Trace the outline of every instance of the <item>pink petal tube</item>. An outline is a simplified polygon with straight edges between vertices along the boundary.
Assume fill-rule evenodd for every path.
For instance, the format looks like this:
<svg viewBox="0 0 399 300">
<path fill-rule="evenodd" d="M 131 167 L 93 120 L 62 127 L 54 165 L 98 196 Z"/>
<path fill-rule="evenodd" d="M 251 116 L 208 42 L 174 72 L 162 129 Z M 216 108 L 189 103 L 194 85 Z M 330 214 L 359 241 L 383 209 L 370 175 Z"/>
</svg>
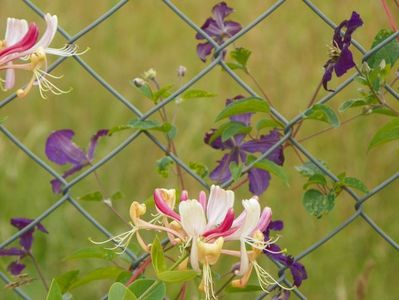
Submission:
<svg viewBox="0 0 399 300">
<path fill-rule="evenodd" d="M 170 217 L 178 221 L 182 220 L 181 219 L 179 215 L 173 210 L 170 208 L 166 202 L 162 197 L 162 194 L 161 189 L 155 189 L 154 194 L 154 198 L 155 204 L 159 211 L 165 215 Z"/>
<path fill-rule="evenodd" d="M 227 232 L 231 227 L 233 223 L 234 219 L 234 212 L 232 208 L 230 208 L 227 212 L 225 217 L 223 221 L 220 225 L 213 229 L 211 229 L 207 231 L 202 235 L 205 237 L 206 237 L 210 235 L 219 233 L 220 234 Z"/>
</svg>

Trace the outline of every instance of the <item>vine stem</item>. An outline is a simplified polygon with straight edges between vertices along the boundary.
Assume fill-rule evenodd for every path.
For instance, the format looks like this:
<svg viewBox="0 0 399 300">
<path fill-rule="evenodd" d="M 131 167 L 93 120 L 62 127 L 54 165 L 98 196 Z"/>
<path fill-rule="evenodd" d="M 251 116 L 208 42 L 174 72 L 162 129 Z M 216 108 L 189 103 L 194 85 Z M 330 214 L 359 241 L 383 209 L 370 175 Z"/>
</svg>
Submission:
<svg viewBox="0 0 399 300">
<path fill-rule="evenodd" d="M 146 258 L 134 272 L 133 274 L 126 284 L 126 286 L 128 286 L 134 282 L 141 274 L 145 272 L 146 268 L 151 262 L 151 256 L 150 256 Z"/>
<path fill-rule="evenodd" d="M 236 190 L 250 180 L 248 178 L 247 176 L 246 178 L 239 182 L 235 185 L 231 187 L 231 190 L 235 191 Z"/>
<path fill-rule="evenodd" d="M 243 71 L 247 74 L 257 87 L 259 89 L 263 96 L 270 106 L 273 106 L 271 101 L 270 99 L 264 90 L 261 86 L 260 84 L 252 74 L 253 73 L 250 73 L 248 69 L 246 69 Z"/>
<path fill-rule="evenodd" d="M 30 257 L 37 272 L 47 292 L 49 289 L 49 287 L 42 272 L 40 267 L 35 258 L 31 252 L 28 252 L 28 256 Z"/>
<path fill-rule="evenodd" d="M 398 31 L 398 27 L 392 15 L 388 5 L 386 1 L 387 0 L 380 0 L 391 27 L 395 32 Z M 396 0 L 395 1 L 396 5 L 398 5 L 398 1 L 397 3 Z M 399 37 L 397 37 L 398 42 L 399 41 Z"/>
<path fill-rule="evenodd" d="M 229 278 L 218 290 L 215 294 L 216 296 L 220 294 L 229 283 L 234 279 L 236 275 L 232 274 L 234 275 L 230 275 L 232 276 L 230 277 Z"/>
</svg>

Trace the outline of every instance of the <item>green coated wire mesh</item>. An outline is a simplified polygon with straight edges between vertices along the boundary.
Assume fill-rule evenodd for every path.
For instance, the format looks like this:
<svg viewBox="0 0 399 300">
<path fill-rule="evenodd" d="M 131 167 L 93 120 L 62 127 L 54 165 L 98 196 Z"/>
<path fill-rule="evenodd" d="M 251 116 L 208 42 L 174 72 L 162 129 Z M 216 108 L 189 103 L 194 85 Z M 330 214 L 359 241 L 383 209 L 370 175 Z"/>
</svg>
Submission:
<svg viewBox="0 0 399 300">
<path fill-rule="evenodd" d="M 178 17 L 184 21 L 180 26 L 190 26 L 194 31 L 199 32 L 211 42 L 215 49 L 214 59 L 196 75 L 171 95 L 146 112 L 141 111 L 129 101 L 111 85 L 104 80 L 82 57 L 76 56 L 72 58 L 81 66 L 83 72 L 87 72 L 103 86 L 104 90 L 108 92 L 130 110 L 134 116 L 142 120 L 149 118 L 193 85 L 217 66 L 221 66 L 231 77 L 235 82 L 251 95 L 257 96 L 256 92 L 231 69 L 223 60 L 223 49 L 250 31 L 260 23 L 266 21 L 270 15 L 275 14 L 286 1 L 282 0 L 275 1 L 269 8 L 251 22 L 236 35 L 219 46 L 170 0 L 163 0 L 164 4 Z M 0 249 L 7 246 L 17 239 L 25 232 L 50 215 L 62 205 L 72 205 L 100 231 L 110 238 L 112 234 L 105 228 L 71 196 L 70 192 L 76 184 L 118 155 L 125 147 L 134 142 L 139 136 L 144 135 L 165 153 L 169 155 L 184 171 L 206 188 L 210 188 L 206 182 L 193 172 L 187 164 L 176 156 L 168 152 L 167 147 L 160 142 L 157 138 L 147 131 L 138 131 L 132 134 L 117 147 L 95 164 L 69 182 L 36 155 L 25 145 L 4 125 L 0 125 L 0 130 L 6 139 L 13 143 L 32 160 L 36 163 L 38 168 L 42 168 L 62 182 L 64 186 L 63 195 L 59 200 L 49 207 L 28 226 L 0 243 Z M 354 199 L 354 210 L 352 215 L 323 238 L 295 256 L 295 260 L 300 260 L 319 248 L 323 244 L 328 242 L 356 219 L 362 219 L 388 243 L 395 249 L 399 251 L 399 244 L 388 235 L 363 211 L 363 207 L 369 198 L 376 194 L 399 178 L 399 171 L 361 197 L 349 188 L 345 188 L 346 192 Z M 300 143 L 292 136 L 292 127 L 303 119 L 306 110 L 289 121 L 272 107 L 272 113 L 285 127 L 285 134 L 279 143 L 259 157 L 258 160 L 265 158 L 275 149 L 282 144 L 288 141 L 308 159 L 318 166 L 326 175 L 334 181 L 338 181 L 338 177 L 329 170 Z M 76 34 L 72 36 L 61 27 L 57 29 L 68 43 L 74 43 L 112 16 L 117 11 L 123 9 L 128 0 L 122 0 L 94 22 Z M 358 43 L 354 40 L 353 45 L 362 53 L 364 60 L 399 36 L 399 32 L 397 32 L 368 52 Z M 303 4 L 324 21 L 326 25 L 335 28 L 335 24 L 316 6 L 311 1 L 303 0 Z M 357 74 L 354 74 L 333 91 L 318 102 L 325 103 L 329 101 L 344 88 L 352 83 Z M 42 17 L 44 12 L 30 0 L 23 0 L 27 7 Z M 279 281 L 291 285 L 285 274 L 286 269 L 276 263 L 280 269 L 279 274 Z M 138 257 L 133 253 L 128 251 L 133 267 L 138 265 L 146 256 Z M 0 101 L 0 108 L 4 107 L 17 98 L 14 94 Z M 13 290 L 23 299 L 32 299 L 20 287 Z M 64 62 L 66 58 L 60 58 L 48 68 L 50 72 Z M 395 99 L 399 100 L 399 94 L 387 84 L 386 89 Z M 306 299 L 306 295 L 302 294 L 300 290 L 296 288 L 293 292 L 300 299 Z M 0 276 L 5 283 L 11 282 L 6 274 L 0 272 Z M 268 293 L 261 293 L 257 299 L 263 299 Z M 223 187 L 228 187 L 233 181 L 224 182 Z M 253 166 L 257 161 L 252 162 Z"/>
</svg>

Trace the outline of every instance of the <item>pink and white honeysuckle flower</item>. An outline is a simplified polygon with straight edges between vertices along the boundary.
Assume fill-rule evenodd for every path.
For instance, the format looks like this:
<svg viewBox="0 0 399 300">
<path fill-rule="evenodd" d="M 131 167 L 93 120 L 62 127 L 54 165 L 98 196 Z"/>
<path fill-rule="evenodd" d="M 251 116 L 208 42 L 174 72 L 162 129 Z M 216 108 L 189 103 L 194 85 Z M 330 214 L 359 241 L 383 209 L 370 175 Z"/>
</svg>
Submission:
<svg viewBox="0 0 399 300">
<path fill-rule="evenodd" d="M 66 57 L 75 55 L 79 55 L 85 52 L 78 53 L 78 49 L 76 45 L 67 45 L 63 48 L 57 49 L 49 47 L 55 36 L 57 30 L 58 22 L 57 16 L 46 14 L 44 18 L 46 22 L 46 30 L 42 36 L 38 41 L 39 31 L 37 25 L 32 23 L 28 26 L 26 20 L 9 18 L 7 22 L 6 36 L 4 42 L 6 48 L 0 50 L 0 70 L 6 70 L 4 89 L 8 90 L 14 87 L 15 83 L 15 70 L 33 71 L 33 75 L 24 89 L 18 89 L 16 94 L 20 97 L 26 96 L 34 85 L 38 85 L 41 96 L 46 99 L 45 92 L 51 92 L 57 95 L 69 92 L 63 91 L 45 77 L 49 77 L 57 79 L 61 78 L 47 73 L 47 54 Z M 24 61 L 24 63 L 17 64 L 18 59 Z"/>
</svg>

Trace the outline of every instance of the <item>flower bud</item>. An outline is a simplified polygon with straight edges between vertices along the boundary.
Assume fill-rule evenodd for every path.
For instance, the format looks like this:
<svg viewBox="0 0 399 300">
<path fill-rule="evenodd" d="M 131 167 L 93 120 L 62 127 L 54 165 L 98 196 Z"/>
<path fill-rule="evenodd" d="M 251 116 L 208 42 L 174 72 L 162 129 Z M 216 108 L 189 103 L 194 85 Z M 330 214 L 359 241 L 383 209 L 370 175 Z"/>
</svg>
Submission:
<svg viewBox="0 0 399 300">
<path fill-rule="evenodd" d="M 187 70 L 185 66 L 180 65 L 177 70 L 177 76 L 182 78 L 183 77 L 185 76 Z"/>
<path fill-rule="evenodd" d="M 144 72 L 144 79 L 149 80 L 153 80 L 155 79 L 157 74 L 155 69 L 151 68 L 150 69 Z"/>
<path fill-rule="evenodd" d="M 136 78 L 132 80 L 132 83 L 138 88 L 140 88 L 146 84 L 145 80 L 144 80 L 141 78 Z"/>
</svg>

